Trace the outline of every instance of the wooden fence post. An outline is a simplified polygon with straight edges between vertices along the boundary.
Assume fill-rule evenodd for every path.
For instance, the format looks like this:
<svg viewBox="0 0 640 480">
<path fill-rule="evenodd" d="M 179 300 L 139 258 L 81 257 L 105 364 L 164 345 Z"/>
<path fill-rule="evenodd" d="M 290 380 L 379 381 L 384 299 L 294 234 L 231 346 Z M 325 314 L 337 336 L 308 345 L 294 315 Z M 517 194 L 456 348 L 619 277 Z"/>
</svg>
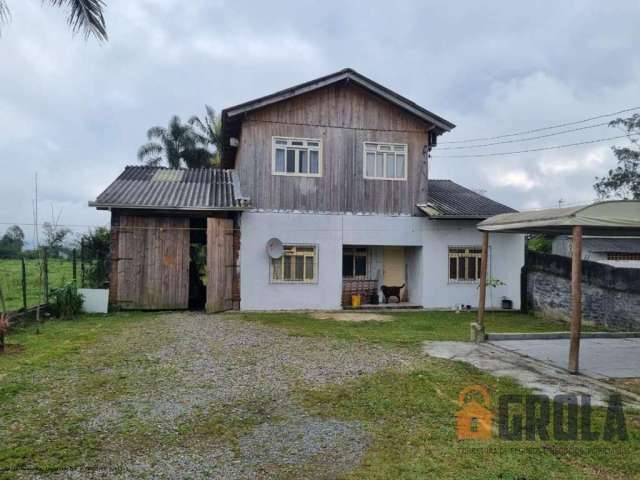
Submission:
<svg viewBox="0 0 640 480">
<path fill-rule="evenodd" d="M 81 283 L 80 287 L 84 289 L 85 283 L 85 256 L 84 239 L 81 239 L 80 253 L 81 271 L 81 279 L 80 283 Z"/>
<path fill-rule="evenodd" d="M 72 276 L 74 287 L 77 287 L 77 250 L 74 248 L 72 252 Z"/>
<path fill-rule="evenodd" d="M 23 309 L 26 310 L 28 306 L 27 303 L 27 291 L 26 270 L 26 266 L 24 256 L 22 256 L 21 259 L 21 265 L 22 281 L 21 283 L 22 289 Z"/>
<path fill-rule="evenodd" d="M 48 261 L 48 251 L 47 247 L 43 247 L 43 273 L 44 289 L 44 293 L 45 303 L 48 304 L 49 300 L 49 294 Z"/>
<path fill-rule="evenodd" d="M 0 316 L 0 353 L 3 353 L 5 350 L 5 329 L 7 329 L 9 325 L 8 320 L 8 316 L 6 312 L 6 306 L 3 291 L 0 285 L 0 305 L 1 309 Z"/>
</svg>

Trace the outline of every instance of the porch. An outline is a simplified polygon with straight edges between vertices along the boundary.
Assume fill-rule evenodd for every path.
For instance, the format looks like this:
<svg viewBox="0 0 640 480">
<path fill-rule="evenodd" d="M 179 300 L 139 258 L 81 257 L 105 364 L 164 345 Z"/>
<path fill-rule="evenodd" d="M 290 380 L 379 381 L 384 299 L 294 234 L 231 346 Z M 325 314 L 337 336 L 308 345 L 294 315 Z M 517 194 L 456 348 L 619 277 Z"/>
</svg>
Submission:
<svg viewBox="0 0 640 480">
<path fill-rule="evenodd" d="M 421 251 L 421 247 L 370 245 L 344 245 L 342 249 L 342 306 L 346 309 L 354 308 L 352 301 L 352 296 L 360 296 L 360 306 L 376 309 L 402 309 L 421 308 L 420 298 L 421 269 L 419 258 Z"/>
</svg>

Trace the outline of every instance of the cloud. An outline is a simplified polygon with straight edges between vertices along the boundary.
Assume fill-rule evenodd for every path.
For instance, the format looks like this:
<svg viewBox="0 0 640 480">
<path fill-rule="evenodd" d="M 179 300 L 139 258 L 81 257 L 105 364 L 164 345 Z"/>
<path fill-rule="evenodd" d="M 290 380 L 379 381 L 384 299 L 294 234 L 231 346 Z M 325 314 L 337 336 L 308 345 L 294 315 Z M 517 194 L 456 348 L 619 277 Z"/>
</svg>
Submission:
<svg viewBox="0 0 640 480">
<path fill-rule="evenodd" d="M 70 34 L 63 11 L 37 2 L 11 1 L 13 18 L 0 40 L 0 222 L 31 221 L 34 173 L 40 174 L 40 205 L 45 216 L 52 208 L 63 208 L 63 222 L 71 224 L 104 224 L 110 216 L 86 206 L 128 164 L 137 164 L 135 153 L 150 125 L 165 124 L 173 113 L 185 117 L 202 112 L 205 102 L 218 110 L 349 66 L 459 125 L 441 139 L 443 148 L 450 140 L 497 135 L 571 121 L 640 104 L 640 31 L 637 27 L 640 5 L 633 2 L 530 2 L 450 3 L 415 1 L 396 2 L 390 11 L 388 1 L 302 3 L 291 0 L 234 2 L 218 0 L 109 0 L 106 12 L 110 41 L 102 45 Z M 553 206 L 560 198 L 570 203 L 594 199 L 593 180 L 616 163 L 607 143 L 497 157 L 444 158 L 445 151 L 436 149 L 431 166 L 432 177 L 450 178 L 514 207 Z M 459 153 L 484 153 L 519 150 L 610 136 L 610 128 L 601 128 L 527 142 L 464 150 Z"/>
<path fill-rule="evenodd" d="M 216 61 L 224 60 L 249 65 L 273 62 L 280 62 L 295 59 L 302 64 L 312 61 L 318 54 L 314 46 L 303 39 L 292 35 L 283 35 L 264 38 L 256 37 L 253 33 L 245 31 L 226 37 L 218 37 L 212 34 L 203 35 L 193 39 L 191 45 L 194 51 L 205 55 L 210 59 Z"/>
<path fill-rule="evenodd" d="M 513 170 L 504 172 L 496 171 L 487 177 L 488 181 L 493 185 L 501 187 L 511 187 L 522 190 L 528 191 L 540 185 L 538 181 L 531 177 L 530 174 L 523 170 Z"/>
</svg>

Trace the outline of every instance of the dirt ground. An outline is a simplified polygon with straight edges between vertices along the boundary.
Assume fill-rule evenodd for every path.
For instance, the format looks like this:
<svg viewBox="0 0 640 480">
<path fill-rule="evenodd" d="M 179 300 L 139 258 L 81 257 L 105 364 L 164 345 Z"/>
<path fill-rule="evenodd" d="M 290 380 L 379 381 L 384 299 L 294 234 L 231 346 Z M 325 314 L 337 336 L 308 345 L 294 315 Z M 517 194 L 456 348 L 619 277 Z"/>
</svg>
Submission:
<svg viewBox="0 0 640 480">
<path fill-rule="evenodd" d="M 318 312 L 311 315 L 313 318 L 321 320 L 331 320 L 347 322 L 365 322 L 369 321 L 386 322 L 396 320 L 392 315 L 387 315 L 367 312 L 357 313 L 346 313 L 338 312 L 334 313 L 330 312 Z"/>
</svg>

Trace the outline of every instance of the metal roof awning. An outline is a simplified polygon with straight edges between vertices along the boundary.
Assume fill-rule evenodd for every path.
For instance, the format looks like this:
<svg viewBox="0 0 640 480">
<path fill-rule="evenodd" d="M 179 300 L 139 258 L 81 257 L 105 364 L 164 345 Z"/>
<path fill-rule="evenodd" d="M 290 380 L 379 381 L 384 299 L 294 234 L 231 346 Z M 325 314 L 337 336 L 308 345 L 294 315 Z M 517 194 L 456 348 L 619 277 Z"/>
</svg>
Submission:
<svg viewBox="0 0 640 480">
<path fill-rule="evenodd" d="M 482 231 L 489 232 L 518 233 L 544 233 L 556 235 L 563 234 L 571 234 L 573 226 L 581 226 L 586 235 L 596 235 L 635 236 L 640 235 L 640 201 L 632 200 L 622 200 L 618 201 L 606 201 L 575 207 L 557 208 L 525 212 L 500 214 L 487 219 L 478 224 L 477 228 Z"/>
<path fill-rule="evenodd" d="M 527 233 L 572 234 L 571 305 L 571 331 L 568 368 L 569 372 L 575 374 L 579 373 L 579 354 L 582 323 L 582 254 L 583 234 L 592 235 L 635 236 L 640 235 L 640 201 L 632 200 L 621 200 L 619 201 L 605 201 L 577 207 L 558 208 L 518 213 L 507 213 L 494 216 L 478 224 L 477 228 L 483 232 L 480 284 L 479 289 L 479 303 L 477 321 L 473 326 L 476 333 L 476 338 L 485 339 L 484 318 L 488 256 L 489 233 Z"/>
</svg>

